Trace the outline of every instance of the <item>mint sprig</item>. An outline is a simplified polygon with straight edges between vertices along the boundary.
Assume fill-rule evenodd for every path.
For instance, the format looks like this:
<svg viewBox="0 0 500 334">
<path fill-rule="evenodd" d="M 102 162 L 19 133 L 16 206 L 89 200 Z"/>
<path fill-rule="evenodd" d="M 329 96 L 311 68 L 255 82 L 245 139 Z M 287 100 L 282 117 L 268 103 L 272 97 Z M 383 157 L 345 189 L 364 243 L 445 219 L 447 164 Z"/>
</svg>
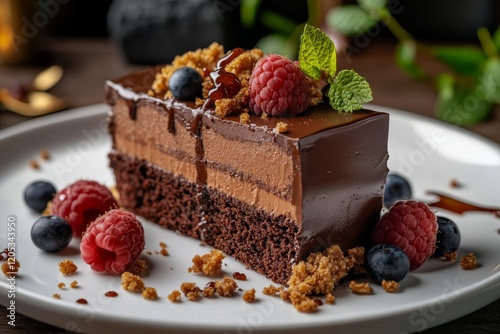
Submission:
<svg viewBox="0 0 500 334">
<path fill-rule="evenodd" d="M 305 74 L 315 80 L 322 78 L 330 84 L 330 88 L 328 94 L 330 104 L 335 110 L 345 112 L 351 112 L 355 110 L 361 109 L 363 104 L 372 100 L 372 92 L 367 80 L 353 70 L 344 70 L 336 73 L 337 69 L 336 50 L 333 41 L 325 34 L 321 30 L 310 25 L 306 24 L 301 38 L 301 42 L 299 52 L 299 61 L 300 67 Z"/>
</svg>

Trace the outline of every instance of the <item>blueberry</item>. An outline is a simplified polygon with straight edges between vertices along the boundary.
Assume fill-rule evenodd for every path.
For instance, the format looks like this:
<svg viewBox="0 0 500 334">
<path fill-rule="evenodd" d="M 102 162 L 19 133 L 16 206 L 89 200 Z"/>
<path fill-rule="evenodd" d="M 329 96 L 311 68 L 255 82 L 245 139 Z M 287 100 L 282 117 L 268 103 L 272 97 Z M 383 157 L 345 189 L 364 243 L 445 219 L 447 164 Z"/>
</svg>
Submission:
<svg viewBox="0 0 500 334">
<path fill-rule="evenodd" d="M 24 191 L 24 199 L 27 205 L 32 209 L 40 213 L 44 211 L 47 206 L 48 202 L 52 200 L 56 192 L 56 190 L 53 184 L 49 182 L 45 181 L 34 181 L 27 186 Z"/>
<path fill-rule="evenodd" d="M 48 216 L 43 216 L 37 219 L 33 225 L 31 231 L 31 238 L 33 242 L 38 248 L 48 252 L 57 252 L 66 248 L 70 242 L 73 234 L 71 226 L 66 220 L 61 217 L 53 215 L 46 215 Z"/>
<path fill-rule="evenodd" d="M 181 100 L 186 100 L 193 101 L 196 97 L 201 96 L 203 79 L 199 73 L 194 69 L 190 67 L 181 67 L 174 72 L 170 77 L 168 85 L 170 90 L 175 98 Z"/>
<path fill-rule="evenodd" d="M 384 191 L 384 207 L 389 208 L 398 200 L 404 200 L 412 198 L 412 190 L 409 181 L 403 177 L 397 174 L 393 173 L 389 173 L 387 177 L 386 183 Z"/>
<path fill-rule="evenodd" d="M 438 226 L 438 230 L 436 242 L 436 249 L 433 255 L 437 257 L 444 256 L 446 253 L 455 252 L 458 248 L 460 244 L 461 238 L 460 232 L 457 225 L 453 221 L 449 219 L 444 217 L 438 216 L 437 219 Z"/>
<path fill-rule="evenodd" d="M 392 280 L 398 282 L 402 280 L 408 273 L 410 269 L 410 262 L 408 257 L 402 249 L 394 245 L 386 244 L 379 244 L 372 247 L 366 254 L 366 267 L 369 274 L 376 283 L 380 283 L 384 280 Z"/>
</svg>

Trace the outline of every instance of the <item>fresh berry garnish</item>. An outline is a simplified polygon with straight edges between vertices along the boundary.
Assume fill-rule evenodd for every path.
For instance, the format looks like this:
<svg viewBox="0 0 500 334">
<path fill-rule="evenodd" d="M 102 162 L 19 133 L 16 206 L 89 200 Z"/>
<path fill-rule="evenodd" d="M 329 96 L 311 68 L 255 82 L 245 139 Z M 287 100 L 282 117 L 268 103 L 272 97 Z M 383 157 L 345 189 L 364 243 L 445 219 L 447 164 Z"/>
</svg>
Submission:
<svg viewBox="0 0 500 334">
<path fill-rule="evenodd" d="M 379 244 L 374 246 L 366 253 L 365 262 L 368 273 L 376 283 L 380 283 L 384 280 L 399 282 L 407 275 L 410 269 L 410 260 L 404 251 L 400 248 L 394 245 L 388 244 Z"/>
<path fill-rule="evenodd" d="M 429 206 L 423 202 L 409 200 L 395 202 L 389 210 L 382 216 L 372 232 L 371 241 L 373 245 L 380 244 L 391 244 L 400 247 L 407 255 L 410 261 L 410 270 L 417 269 L 434 253 L 438 226 L 436 216 Z"/>
<path fill-rule="evenodd" d="M 37 212 L 42 213 L 46 208 L 49 201 L 51 201 L 56 193 L 56 188 L 52 183 L 45 181 L 34 181 L 27 186 L 24 191 L 24 198 L 26 205 Z"/>
<path fill-rule="evenodd" d="M 175 98 L 181 100 L 193 101 L 197 97 L 201 97 L 203 77 L 194 68 L 188 67 L 179 67 L 171 76 L 169 80 L 168 85 L 169 89 Z"/>
<path fill-rule="evenodd" d="M 48 252 L 57 252 L 66 248 L 72 239 L 73 234 L 71 226 L 66 220 L 61 217 L 53 215 L 41 216 L 36 220 L 31 229 L 31 238 L 33 242 L 38 248 Z"/>
<path fill-rule="evenodd" d="M 455 252 L 459 247 L 461 241 L 461 237 L 460 232 L 457 225 L 453 221 L 445 217 L 437 216 L 438 230 L 436 244 L 436 248 L 433 255 L 437 257 L 444 256 L 445 254 Z"/>
<path fill-rule="evenodd" d="M 256 64 L 250 78 L 249 85 L 250 94 L 249 107 L 255 114 L 260 115 L 263 113 L 274 116 L 278 116 L 286 114 L 297 114 L 302 112 L 309 106 L 309 97 L 308 93 L 310 87 L 305 75 L 297 64 L 285 57 L 275 54 L 270 54 L 260 59 Z"/>
<path fill-rule="evenodd" d="M 117 203 L 109 189 L 105 186 L 97 182 L 88 180 L 79 180 L 68 186 L 57 193 L 54 197 L 51 207 L 52 214 L 60 216 L 66 219 L 72 225 L 74 236 L 80 237 L 90 223 L 107 211 L 118 206 Z"/>
<path fill-rule="evenodd" d="M 412 198 L 412 189 L 408 180 L 401 176 L 397 174 L 393 173 L 389 173 L 386 182 L 384 192 L 384 196 L 383 200 L 385 208 L 389 208 L 398 200 L 406 200 Z"/>
<path fill-rule="evenodd" d="M 120 274 L 132 266 L 136 261 L 144 249 L 145 242 L 143 226 L 133 213 L 120 209 L 112 209 L 101 216 L 91 223 L 84 234 L 80 245 L 81 255 L 84 262 L 90 265 L 92 269 L 98 272 L 104 272 L 112 274 Z"/>
</svg>

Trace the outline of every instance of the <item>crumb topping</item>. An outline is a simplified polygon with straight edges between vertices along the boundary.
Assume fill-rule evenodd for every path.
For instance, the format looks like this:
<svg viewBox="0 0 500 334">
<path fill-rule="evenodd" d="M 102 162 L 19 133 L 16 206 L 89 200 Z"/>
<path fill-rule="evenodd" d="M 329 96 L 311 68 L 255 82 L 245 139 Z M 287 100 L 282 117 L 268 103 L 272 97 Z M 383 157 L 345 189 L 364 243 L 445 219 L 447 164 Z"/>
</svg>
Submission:
<svg viewBox="0 0 500 334">
<path fill-rule="evenodd" d="M 78 282 L 77 280 L 73 280 L 70 284 L 70 287 L 73 288 L 77 288 L 79 283 Z"/>
<path fill-rule="evenodd" d="M 471 270 L 477 268 L 477 259 L 476 255 L 472 252 L 471 252 L 466 255 L 461 257 L 460 261 L 460 265 L 463 270 Z"/>
<path fill-rule="evenodd" d="M 16 276 L 18 273 L 21 266 L 20 265 L 19 261 L 16 259 L 12 262 L 11 258 L 5 262 L 3 262 L 1 267 L 2 273 L 6 276 Z"/>
<path fill-rule="evenodd" d="M 153 287 L 146 287 L 142 292 L 142 297 L 145 299 L 150 300 L 154 300 L 158 299 L 158 295 L 157 290 Z"/>
<path fill-rule="evenodd" d="M 253 303 L 255 300 L 255 295 L 256 291 L 253 287 L 252 289 L 248 290 L 245 291 L 242 298 L 243 298 L 244 301 L 248 303 Z"/>
<path fill-rule="evenodd" d="M 383 280 L 381 284 L 383 289 L 387 292 L 397 292 L 399 289 L 400 285 L 398 282 L 390 280 L 391 281 Z"/>
<path fill-rule="evenodd" d="M 365 295 L 374 293 L 373 292 L 373 288 L 369 285 L 369 283 L 362 282 L 350 281 L 349 286 L 349 287 L 353 293 L 358 294 L 365 294 Z"/>
<path fill-rule="evenodd" d="M 143 281 L 142 278 L 129 272 L 124 272 L 121 276 L 121 285 L 124 290 L 134 292 L 141 292 L 144 290 L 145 286 Z"/>
<path fill-rule="evenodd" d="M 136 275 L 140 275 L 144 273 L 148 268 L 147 262 L 146 261 L 142 259 L 138 259 L 132 266 L 129 270 L 129 272 Z"/>
<path fill-rule="evenodd" d="M 78 267 L 74 264 L 74 262 L 68 259 L 66 259 L 58 263 L 59 269 L 59 271 L 64 275 L 69 275 L 73 274 L 77 271 Z"/>
<path fill-rule="evenodd" d="M 250 117 L 249 113 L 245 112 L 244 112 L 242 113 L 241 113 L 239 117 L 240 123 L 249 123 L 250 119 Z"/>
<path fill-rule="evenodd" d="M 296 310 L 300 312 L 304 312 L 308 313 L 316 311 L 320 304 L 316 302 L 313 298 L 311 298 L 304 294 L 296 290 L 290 290 L 289 297 L 289 299 Z"/>
<path fill-rule="evenodd" d="M 196 284 L 197 283 L 189 282 L 183 282 L 181 285 L 180 289 L 188 299 L 188 300 L 192 301 L 196 301 L 199 297 L 201 290 Z"/>
<path fill-rule="evenodd" d="M 326 294 L 325 303 L 328 304 L 333 304 L 335 301 L 335 295 L 334 297 L 333 293 L 328 293 Z"/>
<path fill-rule="evenodd" d="M 211 281 L 206 284 L 203 290 L 203 296 L 208 298 L 213 297 L 216 291 L 215 288 L 215 282 Z"/>
<path fill-rule="evenodd" d="M 201 273 L 207 276 L 215 276 L 220 269 L 221 271 L 222 265 L 222 261 L 225 257 L 222 251 L 214 249 L 208 253 L 201 256 L 199 255 L 195 255 L 192 260 L 194 266 L 188 267 L 188 272 Z"/>
<path fill-rule="evenodd" d="M 179 302 L 181 298 L 181 292 L 178 290 L 173 290 L 167 297 L 169 301 L 174 302 Z"/>
<path fill-rule="evenodd" d="M 288 131 L 288 124 L 280 121 L 276 123 L 275 130 L 278 133 L 284 133 Z"/>
<path fill-rule="evenodd" d="M 276 286 L 271 284 L 271 285 L 268 286 L 263 288 L 262 293 L 266 295 L 271 295 L 269 296 L 275 295 L 279 293 L 283 290 L 283 287 L 276 287 Z"/>
<path fill-rule="evenodd" d="M 234 292 L 238 287 L 237 283 L 231 278 L 229 277 L 224 277 L 222 281 L 216 281 L 215 284 L 215 289 L 220 296 L 228 297 L 233 296 Z"/>
<path fill-rule="evenodd" d="M 457 259 L 457 252 L 449 252 L 444 254 L 444 259 L 449 262 L 455 262 Z"/>
<path fill-rule="evenodd" d="M 58 293 L 54 293 L 53 296 L 54 299 L 61 299 L 61 295 Z"/>
<path fill-rule="evenodd" d="M 65 287 L 65 283 L 61 282 L 59 283 L 58 284 L 58 288 L 60 289 L 64 289 Z"/>
</svg>

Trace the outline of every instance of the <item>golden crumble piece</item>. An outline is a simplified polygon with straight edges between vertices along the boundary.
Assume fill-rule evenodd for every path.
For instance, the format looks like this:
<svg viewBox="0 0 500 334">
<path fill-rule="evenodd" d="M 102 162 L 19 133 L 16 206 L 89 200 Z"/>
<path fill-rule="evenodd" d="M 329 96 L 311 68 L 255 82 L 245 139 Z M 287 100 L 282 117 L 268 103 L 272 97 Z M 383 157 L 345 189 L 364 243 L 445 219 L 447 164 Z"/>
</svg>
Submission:
<svg viewBox="0 0 500 334">
<path fill-rule="evenodd" d="M 253 287 L 252 289 L 248 290 L 245 291 L 242 298 L 243 298 L 244 301 L 248 303 L 253 303 L 255 300 L 255 295 L 256 291 Z"/>
<path fill-rule="evenodd" d="M 306 260 L 293 265 L 292 270 L 292 274 L 288 282 L 289 290 L 295 290 L 305 295 L 324 295 L 329 292 L 332 292 L 336 283 L 346 276 L 353 267 L 359 261 L 359 257 L 363 249 L 360 247 L 347 252 L 346 257 L 338 245 L 334 245 L 321 252 L 310 254 Z"/>
<path fill-rule="evenodd" d="M 313 299 L 295 290 L 291 290 L 290 293 L 289 297 L 292 304 L 297 311 L 302 312 L 308 313 L 316 311 L 320 304 L 318 303 Z"/>
<path fill-rule="evenodd" d="M 210 251 L 210 253 L 205 254 L 201 256 L 199 255 L 195 255 L 192 260 L 194 266 L 188 267 L 188 272 L 201 273 L 208 276 L 213 276 L 217 274 L 217 271 L 221 270 L 222 266 L 222 261 L 225 257 L 222 251 L 214 249 Z"/>
<path fill-rule="evenodd" d="M 168 256 L 169 254 L 168 252 L 166 243 L 162 242 L 160 242 L 160 244 L 159 244 L 161 249 L 160 252 L 160 254 L 164 256 Z"/>
<path fill-rule="evenodd" d="M 142 297 L 145 299 L 150 300 L 154 300 L 158 299 L 158 295 L 157 290 L 153 287 L 145 287 L 143 291 L 142 292 Z"/>
<path fill-rule="evenodd" d="M 47 205 L 43 212 L 42 211 L 42 215 L 51 215 L 52 213 L 52 208 L 51 210 L 52 205 L 52 201 L 48 201 Z"/>
<path fill-rule="evenodd" d="M 134 292 L 141 292 L 144 290 L 145 286 L 143 281 L 142 278 L 129 272 L 124 272 L 121 276 L 121 286 L 124 290 Z"/>
<path fill-rule="evenodd" d="M 288 131 L 288 124 L 284 122 L 278 121 L 275 127 L 275 131 L 278 133 L 284 133 Z"/>
<path fill-rule="evenodd" d="M 240 114 L 239 119 L 240 123 L 249 123 L 250 119 L 250 117 L 249 113 L 245 112 Z"/>
<path fill-rule="evenodd" d="M 400 284 L 397 282 L 392 280 L 386 281 L 388 280 L 382 280 L 381 285 L 384 290 L 391 293 L 396 292 L 399 290 Z"/>
<path fill-rule="evenodd" d="M 224 56 L 224 47 L 217 43 L 213 43 L 206 48 L 205 48 L 187 52 L 185 54 L 176 56 L 172 62 L 172 63 L 161 68 L 160 72 L 156 74 L 154 81 L 151 88 L 155 93 L 164 94 L 165 98 L 173 97 L 168 87 L 168 82 L 171 76 L 178 68 L 186 66 L 196 69 L 200 75 L 204 78 L 208 77 L 208 73 L 216 68 L 218 60 Z"/>
<path fill-rule="evenodd" d="M 216 291 L 215 286 L 215 282 L 211 281 L 212 282 L 208 282 L 205 286 L 202 293 L 204 297 L 211 298 L 209 297 L 213 297 Z"/>
<path fill-rule="evenodd" d="M 233 296 L 234 292 L 238 287 L 237 283 L 231 278 L 229 277 L 224 277 L 222 281 L 216 281 L 215 284 L 215 289 L 220 296 L 228 297 Z"/>
<path fill-rule="evenodd" d="M 148 268 L 147 262 L 146 261 L 142 259 L 138 259 L 134 264 L 129 270 L 129 272 L 136 275 L 140 275 L 144 273 Z"/>
<path fill-rule="evenodd" d="M 45 149 L 44 149 L 40 151 L 40 158 L 45 161 L 50 160 L 50 156 L 51 158 L 49 151 Z"/>
<path fill-rule="evenodd" d="M 53 296 L 53 298 L 57 299 L 61 299 L 61 295 L 58 293 L 54 293 Z"/>
<path fill-rule="evenodd" d="M 17 276 L 18 273 L 21 266 L 18 260 L 17 259 L 11 260 L 14 258 L 8 258 L 6 262 L 3 262 L 1 267 L 2 273 L 6 276 Z"/>
<path fill-rule="evenodd" d="M 172 302 L 179 302 L 181 298 L 181 292 L 178 290 L 174 290 L 168 295 L 168 299 Z"/>
<path fill-rule="evenodd" d="M 456 179 L 451 179 L 450 182 L 450 187 L 455 188 L 461 188 L 462 186 L 461 182 Z"/>
<path fill-rule="evenodd" d="M 262 293 L 266 295 L 271 295 L 269 296 L 275 295 L 283 290 L 283 287 L 276 287 L 276 286 L 272 284 L 268 286 L 263 288 Z"/>
<path fill-rule="evenodd" d="M 266 119 L 267 119 L 269 115 L 265 112 L 264 111 L 261 115 L 261 119 L 265 120 Z"/>
<path fill-rule="evenodd" d="M 449 262 L 455 262 L 457 259 L 457 252 L 449 252 L 444 254 L 444 259 Z"/>
<path fill-rule="evenodd" d="M 279 292 L 280 298 L 281 300 L 286 301 L 290 301 L 290 297 L 291 291 L 288 289 L 283 289 L 283 290 Z"/>
<path fill-rule="evenodd" d="M 146 251 L 147 256 L 148 255 L 152 255 L 152 252 L 148 250 L 149 251 Z"/>
<path fill-rule="evenodd" d="M 60 272 L 64 275 L 71 275 L 75 273 L 78 269 L 78 268 L 74 263 L 74 262 L 68 259 L 66 259 L 58 263 L 59 269 Z"/>
<path fill-rule="evenodd" d="M 59 283 L 58 284 L 58 288 L 60 289 L 64 289 L 66 285 L 64 284 L 66 283 L 61 282 Z"/>
<path fill-rule="evenodd" d="M 150 88 L 147 92 L 147 95 L 150 96 L 154 96 L 155 94 L 153 90 L 151 89 Z"/>
<path fill-rule="evenodd" d="M 74 288 L 78 287 L 78 283 L 79 284 L 77 280 L 73 280 L 70 284 L 71 289 L 72 288 Z"/>
<path fill-rule="evenodd" d="M 191 282 L 183 282 L 181 285 L 180 289 L 190 301 L 196 301 L 199 297 L 201 290 L 195 283 Z"/>
<path fill-rule="evenodd" d="M 353 293 L 358 294 L 372 294 L 373 292 L 373 288 L 368 284 L 370 283 L 359 283 L 355 281 L 350 281 L 349 286 L 349 287 Z"/>
<path fill-rule="evenodd" d="M 329 292 L 329 293 L 326 294 L 325 303 L 328 304 L 333 304 L 335 301 L 335 296 L 333 295 L 334 294 Z"/>
<path fill-rule="evenodd" d="M 29 164 L 30 168 L 31 168 L 35 170 L 39 170 L 40 169 L 40 165 L 39 165 L 38 161 L 34 160 L 30 160 Z"/>
<path fill-rule="evenodd" d="M 477 258 L 473 252 L 471 252 L 466 255 L 461 257 L 460 261 L 460 265 L 463 270 L 471 270 L 477 268 Z"/>
</svg>

